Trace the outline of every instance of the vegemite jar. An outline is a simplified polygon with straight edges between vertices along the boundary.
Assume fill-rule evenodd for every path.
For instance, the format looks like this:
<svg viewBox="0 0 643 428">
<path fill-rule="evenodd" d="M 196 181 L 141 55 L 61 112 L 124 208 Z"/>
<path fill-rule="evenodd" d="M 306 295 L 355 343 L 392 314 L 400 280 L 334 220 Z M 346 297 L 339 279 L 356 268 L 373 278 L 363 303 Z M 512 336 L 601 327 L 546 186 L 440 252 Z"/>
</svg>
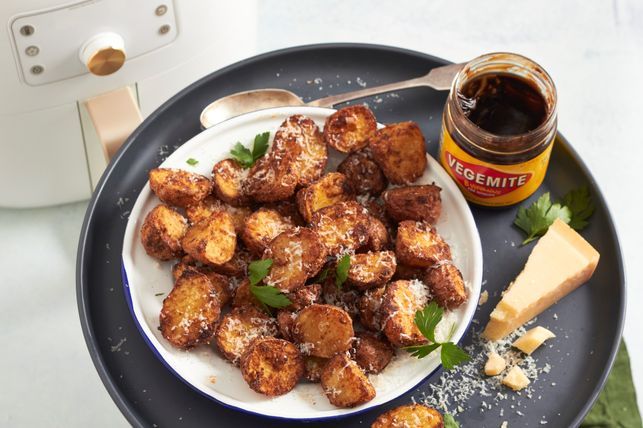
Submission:
<svg viewBox="0 0 643 428">
<path fill-rule="evenodd" d="M 467 64 L 454 79 L 444 110 L 440 143 L 440 162 L 457 183 L 466 198 L 473 203 L 486 206 L 506 206 L 518 203 L 531 195 L 543 181 L 556 135 L 557 119 L 557 98 L 555 86 L 550 76 L 536 63 L 525 57 L 510 53 L 493 53 L 478 57 Z"/>
</svg>

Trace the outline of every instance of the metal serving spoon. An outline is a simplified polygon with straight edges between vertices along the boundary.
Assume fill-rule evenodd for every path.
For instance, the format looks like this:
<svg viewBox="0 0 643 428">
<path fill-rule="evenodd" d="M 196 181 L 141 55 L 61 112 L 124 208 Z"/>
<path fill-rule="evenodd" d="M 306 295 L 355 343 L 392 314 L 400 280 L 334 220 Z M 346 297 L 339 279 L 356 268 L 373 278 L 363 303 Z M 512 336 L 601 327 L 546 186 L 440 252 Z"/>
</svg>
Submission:
<svg viewBox="0 0 643 428">
<path fill-rule="evenodd" d="M 345 102 L 379 94 L 403 89 L 426 86 L 438 90 L 445 90 L 450 89 L 453 79 L 458 72 L 464 67 L 465 63 L 442 66 L 433 69 L 427 74 L 417 78 L 386 84 L 322 98 L 306 103 L 294 93 L 283 89 L 264 89 L 241 92 L 225 96 L 213 102 L 204 108 L 200 116 L 200 121 L 204 129 L 244 113 L 268 108 L 284 106 L 306 106 L 329 107 Z"/>
</svg>

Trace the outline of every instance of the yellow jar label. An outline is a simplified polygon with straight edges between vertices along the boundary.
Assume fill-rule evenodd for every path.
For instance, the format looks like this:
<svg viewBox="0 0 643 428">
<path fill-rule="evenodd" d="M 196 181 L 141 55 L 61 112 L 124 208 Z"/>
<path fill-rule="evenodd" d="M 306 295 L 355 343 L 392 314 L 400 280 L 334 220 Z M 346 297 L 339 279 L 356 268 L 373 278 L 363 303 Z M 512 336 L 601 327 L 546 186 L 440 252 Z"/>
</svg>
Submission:
<svg viewBox="0 0 643 428">
<path fill-rule="evenodd" d="M 459 147 L 443 126 L 440 144 L 440 160 L 442 165 L 459 186 L 466 199 L 477 204 L 487 206 L 506 206 L 515 204 L 525 199 L 535 192 L 542 182 L 546 172 L 553 144 L 549 144 L 546 150 L 534 158 L 519 164 L 505 165 L 500 165 L 482 161 L 468 154 Z"/>
</svg>

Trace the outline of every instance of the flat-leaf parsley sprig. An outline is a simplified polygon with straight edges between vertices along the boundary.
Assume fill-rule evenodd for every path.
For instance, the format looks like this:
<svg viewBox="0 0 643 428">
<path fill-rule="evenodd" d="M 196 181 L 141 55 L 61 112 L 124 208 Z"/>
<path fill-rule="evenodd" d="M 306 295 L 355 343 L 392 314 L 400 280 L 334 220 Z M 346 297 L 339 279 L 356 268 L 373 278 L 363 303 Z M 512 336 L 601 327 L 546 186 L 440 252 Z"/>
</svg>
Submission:
<svg viewBox="0 0 643 428">
<path fill-rule="evenodd" d="M 444 342 L 437 342 L 435 336 L 435 329 L 442 319 L 445 311 L 434 302 L 432 302 L 423 309 L 416 312 L 414 320 L 417 327 L 429 343 L 422 345 L 415 345 L 403 348 L 418 358 L 423 358 L 439 348 L 441 360 L 442 364 L 446 370 L 450 370 L 457 365 L 470 360 L 470 356 L 462 349 L 452 342 L 448 341 Z"/>
<path fill-rule="evenodd" d="M 266 277 L 273 262 L 272 259 L 265 259 L 251 262 L 248 266 L 248 276 L 250 283 L 250 291 L 262 304 L 268 312 L 270 307 L 275 308 L 282 308 L 291 305 L 292 303 L 288 297 L 278 289 L 276 287 L 269 285 L 260 285 L 265 277 Z"/>
<path fill-rule="evenodd" d="M 230 153 L 235 160 L 244 168 L 249 168 L 253 166 L 255 162 L 267 153 L 270 131 L 255 135 L 252 151 L 239 142 L 238 141 L 230 152 Z"/>
<path fill-rule="evenodd" d="M 346 254 L 341 257 L 337 263 L 336 267 L 335 278 L 335 283 L 337 288 L 341 290 L 342 286 L 347 279 L 350 268 L 350 255 Z"/>
</svg>

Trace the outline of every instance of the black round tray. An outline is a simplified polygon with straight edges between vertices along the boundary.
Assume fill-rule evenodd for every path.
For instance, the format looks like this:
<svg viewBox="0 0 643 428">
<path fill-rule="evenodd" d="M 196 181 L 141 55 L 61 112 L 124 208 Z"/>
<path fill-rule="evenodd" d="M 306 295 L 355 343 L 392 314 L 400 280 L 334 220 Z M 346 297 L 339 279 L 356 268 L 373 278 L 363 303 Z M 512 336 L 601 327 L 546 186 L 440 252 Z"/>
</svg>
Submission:
<svg viewBox="0 0 643 428">
<path fill-rule="evenodd" d="M 221 96 L 244 90 L 269 87 L 290 89 L 307 100 L 360 88 L 365 83 L 373 85 L 416 77 L 447 62 L 425 54 L 391 47 L 357 44 L 330 44 L 299 47 L 273 52 L 248 59 L 211 74 L 184 89 L 147 118 L 130 137 L 113 159 L 99 183 L 89 205 L 80 237 L 77 264 L 77 297 L 82 327 L 91 356 L 101 378 L 114 401 L 133 426 L 244 426 L 283 427 L 292 423 L 249 415 L 229 409 L 198 394 L 168 371 L 149 348 L 137 329 L 128 309 L 122 288 L 120 272 L 122 241 L 129 211 L 147 179 L 147 172 L 158 164 L 174 149 L 200 132 L 199 115 L 203 107 Z M 596 212 L 583 235 L 601 254 L 600 264 L 592 280 L 540 316 L 538 324 L 555 329 L 558 334 L 553 346 L 538 350 L 538 361 L 551 363 L 552 369 L 534 382 L 535 397 L 522 397 L 523 404 L 512 409 L 513 401 L 482 412 L 483 401 L 491 398 L 475 396 L 470 399 L 467 409 L 456 418 L 465 426 L 496 427 L 506 420 L 510 426 L 540 426 L 541 419 L 556 427 L 576 426 L 581 422 L 602 388 L 613 362 L 622 331 L 625 302 L 624 274 L 618 241 L 608 209 L 597 185 L 584 164 L 562 136 L 555 146 L 547 176 L 538 193 L 548 191 L 558 197 L 570 189 L 582 185 L 589 185 L 596 203 Z M 489 302 L 478 309 L 476 319 L 483 325 L 505 287 L 523 267 L 532 246 L 520 247 L 521 235 L 512 225 L 517 207 L 493 210 L 471 207 L 484 245 L 484 288 L 490 292 Z M 420 88 L 366 99 L 381 123 L 414 120 L 420 125 L 427 139 L 427 149 L 435 158 L 440 127 L 440 120 L 447 93 Z M 343 427 L 368 427 L 378 414 L 429 391 L 428 385 L 440 376 L 440 371 L 416 389 L 384 406 L 340 421 Z M 311 426 L 336 426 L 337 421 L 307 424 Z M 465 345 L 473 339 L 471 330 L 462 341 Z"/>
</svg>

